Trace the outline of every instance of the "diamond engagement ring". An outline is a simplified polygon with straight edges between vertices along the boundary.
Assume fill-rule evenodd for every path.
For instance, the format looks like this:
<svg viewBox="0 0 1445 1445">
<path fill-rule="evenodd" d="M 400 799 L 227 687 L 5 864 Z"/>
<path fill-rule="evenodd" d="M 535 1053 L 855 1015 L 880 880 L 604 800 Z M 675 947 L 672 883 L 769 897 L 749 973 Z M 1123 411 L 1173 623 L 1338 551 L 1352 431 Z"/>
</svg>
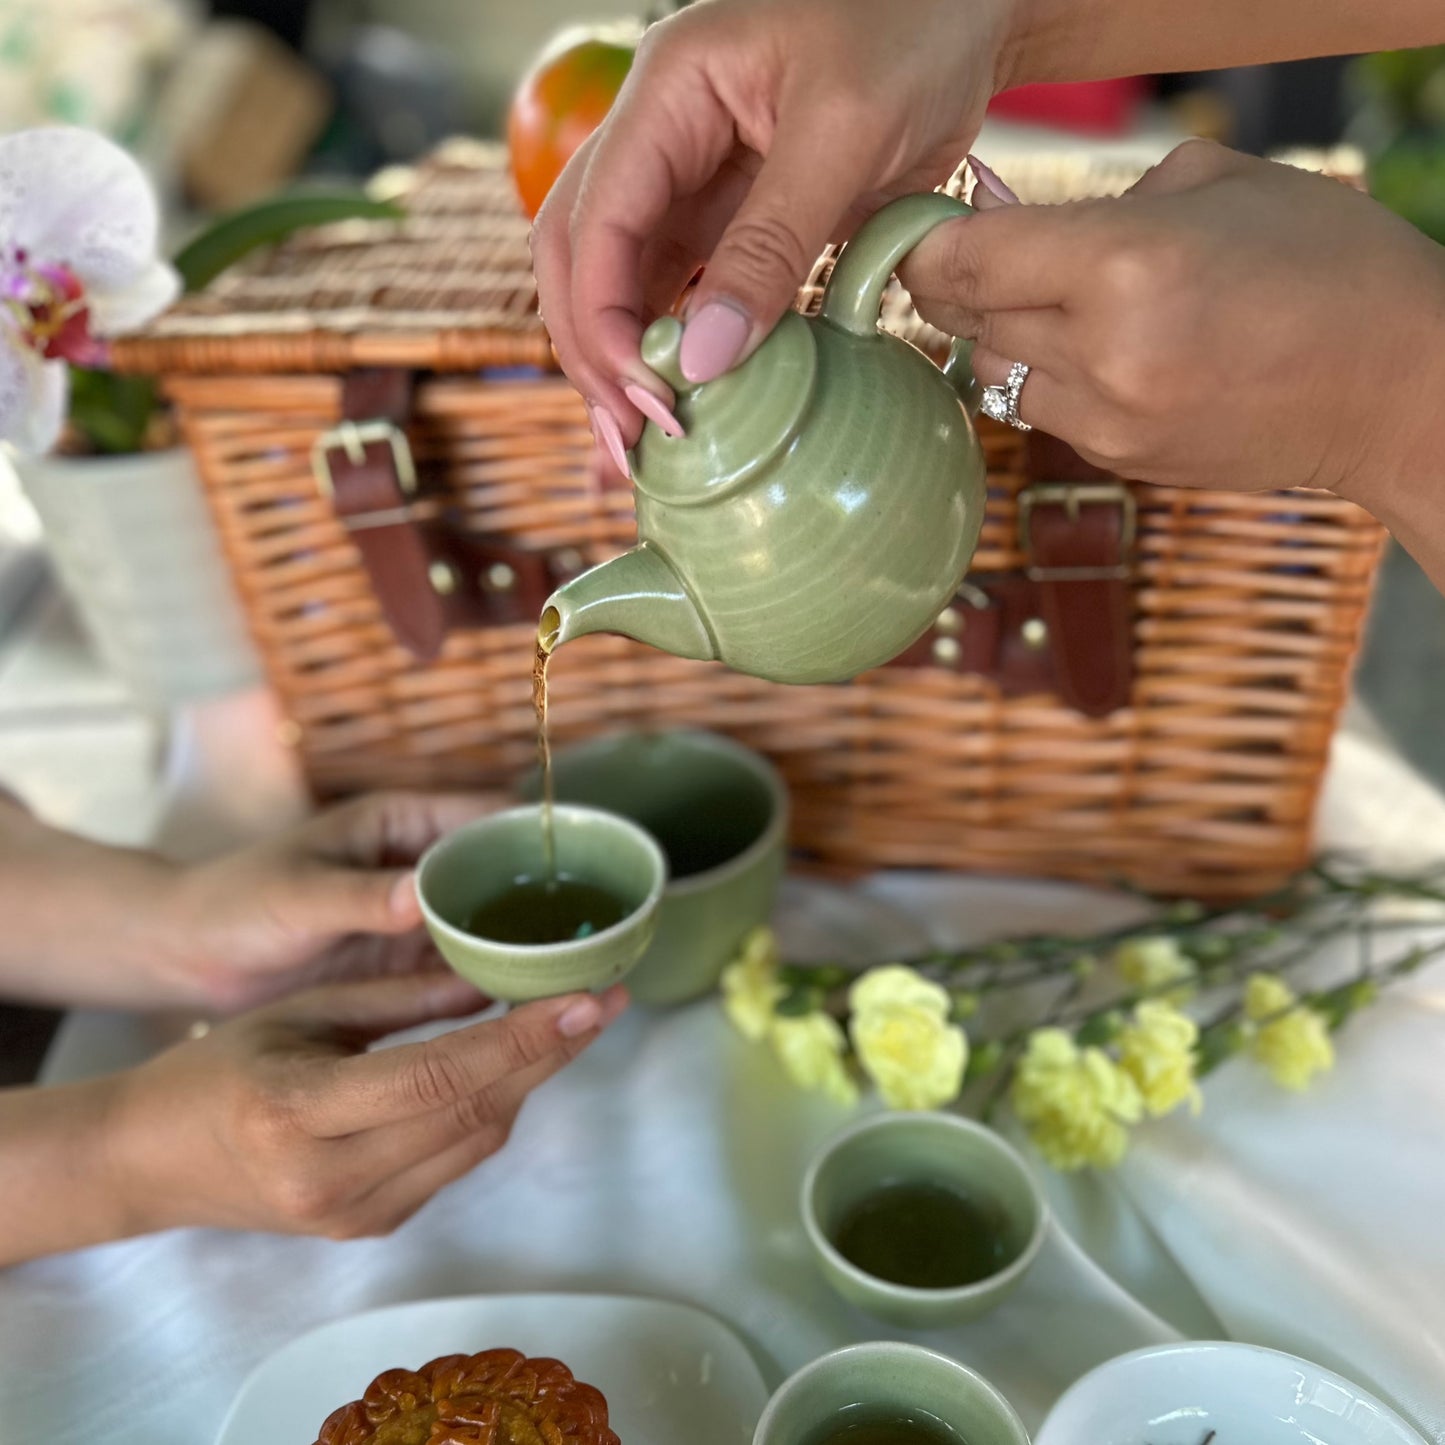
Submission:
<svg viewBox="0 0 1445 1445">
<path fill-rule="evenodd" d="M 1030 372 L 1030 366 L 1021 362 L 1016 362 L 1011 366 L 1006 382 L 1003 386 L 988 386 L 984 388 L 981 403 L 981 410 L 992 419 L 1005 423 L 1022 432 L 1032 431 L 1031 425 L 1019 419 L 1019 397 Z"/>
</svg>

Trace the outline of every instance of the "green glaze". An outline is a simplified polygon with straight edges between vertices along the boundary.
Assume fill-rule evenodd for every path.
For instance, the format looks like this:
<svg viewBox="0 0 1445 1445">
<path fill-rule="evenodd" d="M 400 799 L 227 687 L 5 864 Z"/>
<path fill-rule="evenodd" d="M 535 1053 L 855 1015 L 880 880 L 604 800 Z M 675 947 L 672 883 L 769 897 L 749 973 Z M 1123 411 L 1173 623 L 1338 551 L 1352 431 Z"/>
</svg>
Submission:
<svg viewBox="0 0 1445 1445">
<path fill-rule="evenodd" d="M 957 591 L 971 560 L 983 518 L 987 467 L 971 420 L 979 392 L 968 366 L 968 343 L 956 343 L 943 372 L 912 346 L 877 329 L 882 291 L 900 259 L 940 222 L 969 213 L 965 204 L 938 194 L 907 196 L 875 214 L 843 252 L 816 320 L 787 313 L 750 359 L 724 376 L 698 387 L 685 382 L 677 363 L 682 325 L 670 316 L 656 321 L 644 336 L 643 358 L 673 389 L 686 437 L 671 439 L 649 421 L 632 456 L 640 546 L 566 584 L 547 602 L 541 631 L 549 648 L 591 631 L 619 632 L 686 658 L 715 658 L 744 673 L 791 684 L 842 681 L 891 660 L 923 634 Z"/>
<path fill-rule="evenodd" d="M 655 940 L 628 979 L 629 992 L 639 1003 L 671 1006 L 711 992 L 747 934 L 770 917 L 785 864 L 788 800 L 781 778 L 763 758 L 729 739 L 704 732 L 623 733 L 559 752 L 553 759 L 556 798 L 620 814 L 645 827 L 672 858 L 686 866 L 689 855 L 710 865 L 670 879 L 659 909 Z M 525 785 L 525 796 L 535 799 L 541 788 L 535 777 Z"/>
<path fill-rule="evenodd" d="M 1027 1433 L 1011 1405 L 995 1387 L 968 1367 L 936 1352 L 902 1342 L 874 1342 L 853 1345 L 820 1357 L 789 1378 L 772 1397 L 756 1429 L 752 1445 L 810 1445 L 840 1412 L 861 1404 L 885 1412 L 927 1412 L 955 1432 L 961 1445 L 1029 1445 Z"/>
<path fill-rule="evenodd" d="M 956 1115 L 941 1113 L 895 1113 L 871 1117 L 844 1130 L 826 1145 L 810 1167 L 802 1186 L 801 1209 L 806 1234 L 825 1276 L 840 1295 L 854 1305 L 892 1324 L 911 1329 L 936 1328 L 972 1320 L 997 1305 L 1020 1281 L 1037 1254 L 1047 1228 L 1047 1211 L 1038 1187 L 1018 1154 L 992 1130 Z M 972 1284 L 946 1289 L 921 1289 L 897 1285 L 864 1273 L 842 1256 L 831 1242 L 841 1221 L 857 1203 L 885 1183 L 933 1182 L 985 1204 L 1005 1221 L 1005 1254 L 1010 1262 L 996 1274 Z"/>
<path fill-rule="evenodd" d="M 417 871 L 417 890 L 428 932 L 450 966 L 492 998 L 512 1002 L 607 987 L 629 973 L 652 940 L 666 877 L 666 864 L 660 849 L 645 831 L 621 817 L 578 806 L 556 806 L 554 816 L 557 870 L 601 888 L 623 902 L 629 910 L 621 922 L 585 939 L 547 945 L 508 944 L 476 937 L 465 928 L 479 904 L 503 891 L 518 878 L 545 875 L 540 808 L 528 806 L 478 819 L 441 839 L 423 857 Z"/>
</svg>

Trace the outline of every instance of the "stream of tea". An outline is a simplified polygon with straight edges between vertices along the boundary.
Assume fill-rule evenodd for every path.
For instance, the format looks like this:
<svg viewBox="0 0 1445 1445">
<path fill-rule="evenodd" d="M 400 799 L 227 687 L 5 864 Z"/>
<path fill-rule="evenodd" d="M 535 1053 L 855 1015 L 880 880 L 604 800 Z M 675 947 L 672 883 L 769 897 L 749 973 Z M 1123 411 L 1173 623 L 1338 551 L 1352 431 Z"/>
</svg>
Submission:
<svg viewBox="0 0 1445 1445">
<path fill-rule="evenodd" d="M 535 649 L 532 676 L 532 698 L 536 721 L 536 745 L 541 778 L 542 798 L 541 813 L 544 871 L 544 884 L 550 890 L 555 890 L 557 883 L 554 818 L 554 784 L 548 722 L 548 666 L 550 654 L 540 638 Z"/>
<path fill-rule="evenodd" d="M 548 648 L 539 640 L 533 657 L 532 696 L 536 722 L 536 743 L 541 785 L 540 815 L 542 864 L 535 876 L 520 873 L 504 891 L 481 901 L 472 912 L 467 926 L 476 936 L 495 941 L 539 946 L 578 941 L 620 923 L 629 912 L 627 904 L 605 887 L 559 869 L 555 833 L 555 785 L 549 733 L 548 706 Z"/>
</svg>

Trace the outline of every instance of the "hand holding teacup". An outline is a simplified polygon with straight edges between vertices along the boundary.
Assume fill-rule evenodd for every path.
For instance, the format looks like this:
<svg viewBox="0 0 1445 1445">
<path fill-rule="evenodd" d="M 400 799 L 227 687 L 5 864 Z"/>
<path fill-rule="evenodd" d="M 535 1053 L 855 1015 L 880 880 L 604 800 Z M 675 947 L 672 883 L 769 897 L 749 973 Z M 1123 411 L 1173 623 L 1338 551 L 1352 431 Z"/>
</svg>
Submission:
<svg viewBox="0 0 1445 1445">
<path fill-rule="evenodd" d="M 559 804 L 553 811 L 555 857 L 546 858 L 541 807 L 525 806 L 473 821 L 439 841 L 420 861 L 416 885 L 426 926 L 439 951 L 456 972 L 494 999 L 515 1002 L 608 987 L 629 972 L 651 943 L 666 879 L 666 860 L 652 836 L 624 818 L 596 809 Z M 529 937 L 512 930 L 492 937 L 478 929 L 476 920 L 516 894 L 519 880 L 541 880 L 551 875 L 584 886 L 611 903 L 608 925 L 554 941 L 552 933 L 536 932 Z M 548 902 L 544 894 L 533 904 L 542 925 Z"/>
<path fill-rule="evenodd" d="M 581 938 L 552 942 L 491 934 L 479 922 L 479 908 L 505 894 L 518 879 L 545 875 L 541 810 L 530 806 L 469 824 L 438 843 L 420 864 L 417 884 L 427 928 L 451 967 L 496 998 L 513 1001 L 575 989 L 604 987 L 626 977 L 630 994 L 643 1004 L 679 1004 L 709 992 L 749 931 L 768 920 L 785 865 L 789 798 L 780 777 L 766 760 L 728 738 L 697 731 L 671 730 L 601 737 L 561 752 L 555 758 L 556 873 L 615 899 L 621 917 Z M 531 778 L 522 791 L 535 799 L 541 783 Z"/>
</svg>

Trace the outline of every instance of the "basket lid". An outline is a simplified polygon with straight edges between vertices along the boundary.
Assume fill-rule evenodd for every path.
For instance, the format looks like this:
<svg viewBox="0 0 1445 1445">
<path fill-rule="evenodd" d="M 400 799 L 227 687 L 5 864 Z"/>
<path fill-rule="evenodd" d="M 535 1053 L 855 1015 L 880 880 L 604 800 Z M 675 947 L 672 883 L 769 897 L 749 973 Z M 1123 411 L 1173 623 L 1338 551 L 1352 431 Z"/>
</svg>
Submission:
<svg viewBox="0 0 1445 1445">
<path fill-rule="evenodd" d="M 516 200 L 503 145 L 460 138 L 446 143 L 415 166 L 381 171 L 367 188 L 374 197 L 398 201 L 406 213 L 401 220 L 340 222 L 307 230 L 233 268 L 200 293 L 186 297 L 141 332 L 117 341 L 112 351 L 117 369 L 155 374 L 342 372 L 357 367 L 399 366 L 422 370 L 467 371 L 487 367 L 528 366 L 554 368 L 555 361 L 539 315 L 527 241 L 529 225 Z"/>
<path fill-rule="evenodd" d="M 383 170 L 369 185 L 372 196 L 398 201 L 407 214 L 399 221 L 350 221 L 309 229 L 233 268 L 198 295 L 187 296 L 142 331 L 113 343 L 113 363 L 118 370 L 155 375 L 338 373 L 368 366 L 451 372 L 522 366 L 556 369 L 556 361 L 538 311 L 528 243 L 529 224 L 517 204 L 503 144 L 455 138 L 415 166 Z M 999 169 L 1026 203 L 1052 203 L 1080 197 L 1117 195 L 1136 182 L 1149 160 L 1130 155 L 1102 156 L 1085 152 L 1013 155 Z M 922 321 L 895 279 L 883 301 L 883 325 L 928 350 L 941 350 L 948 341 Z M 1363 163 L 1351 147 L 1328 152 L 1295 152 L 1279 159 L 1358 183 Z M 800 310 L 815 310 L 837 252 L 827 249 L 797 298 Z M 968 171 L 961 165 L 945 189 L 962 195 Z"/>
</svg>

